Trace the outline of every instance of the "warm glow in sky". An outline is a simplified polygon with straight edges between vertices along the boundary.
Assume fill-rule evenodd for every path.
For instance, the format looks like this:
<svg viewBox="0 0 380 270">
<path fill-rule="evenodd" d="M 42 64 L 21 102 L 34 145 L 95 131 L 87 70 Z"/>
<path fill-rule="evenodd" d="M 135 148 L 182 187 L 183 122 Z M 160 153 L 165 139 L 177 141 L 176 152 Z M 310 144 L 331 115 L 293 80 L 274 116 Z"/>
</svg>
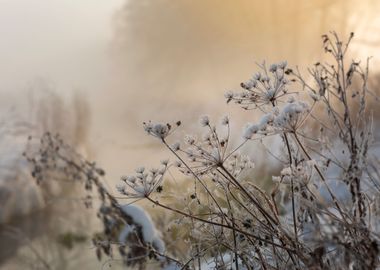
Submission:
<svg viewBox="0 0 380 270">
<path fill-rule="evenodd" d="M 144 137 L 140 122 L 148 120 L 177 120 L 179 110 L 186 123 L 195 122 L 199 115 L 205 113 L 220 117 L 221 112 L 232 109 L 224 105 L 223 94 L 228 89 L 236 89 L 241 81 L 247 79 L 255 70 L 255 62 L 287 60 L 292 65 L 310 64 L 322 56 L 320 35 L 330 30 L 346 34 L 355 30 L 357 38 L 354 43 L 354 54 L 364 57 L 372 55 L 374 63 L 378 62 L 379 2 L 371 0 L 326 1 L 282 0 L 263 1 L 243 0 L 230 1 L 224 0 L 138 0 L 133 1 L 113 0 L 102 1 L 86 0 L 0 0 L 0 32 L 2 39 L 0 46 L 0 93 L 21 91 L 37 78 L 48 81 L 59 94 L 64 95 L 80 90 L 85 93 L 92 109 L 92 131 L 88 139 L 91 144 L 96 145 L 97 158 L 111 174 L 111 178 L 116 179 L 145 160 L 156 160 L 156 156 L 150 154 L 151 139 Z M 238 123 L 243 122 L 252 116 L 239 116 Z"/>
</svg>

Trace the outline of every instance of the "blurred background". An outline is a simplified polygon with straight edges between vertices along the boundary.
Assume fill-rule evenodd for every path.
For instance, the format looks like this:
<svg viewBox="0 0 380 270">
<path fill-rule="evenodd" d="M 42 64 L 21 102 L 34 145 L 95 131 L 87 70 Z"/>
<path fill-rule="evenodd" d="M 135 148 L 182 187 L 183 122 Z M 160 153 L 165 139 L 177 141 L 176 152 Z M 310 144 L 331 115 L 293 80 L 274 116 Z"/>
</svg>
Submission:
<svg viewBox="0 0 380 270">
<path fill-rule="evenodd" d="M 378 72 L 380 53 L 380 2 L 374 0 L 170 0 L 0 0 L 0 119 L 1 123 L 0 132 L 0 236 L 0 269 L 27 269 L 20 266 L 27 256 L 39 259 L 39 255 L 30 251 L 30 245 L 43 245 L 52 242 L 46 236 L 46 227 L 53 231 L 62 226 L 61 234 L 69 230 L 63 222 L 68 211 L 60 204 L 47 203 L 45 191 L 35 184 L 21 155 L 29 135 L 38 136 L 47 130 L 60 133 L 72 145 L 91 160 L 95 160 L 107 173 L 108 186 L 113 190 L 120 177 L 133 171 L 137 166 L 158 164 L 160 159 L 169 156 L 156 141 L 144 134 L 141 123 L 148 120 L 161 121 L 183 120 L 185 130 L 194 128 L 200 115 L 207 114 L 217 120 L 226 114 L 231 115 L 237 138 L 244 123 L 256 119 L 252 112 L 243 112 L 231 104 L 227 106 L 223 96 L 225 91 L 238 89 L 240 82 L 249 78 L 256 69 L 256 63 L 287 60 L 290 66 L 304 67 L 324 58 L 320 36 L 333 30 L 343 38 L 355 31 L 355 38 L 351 47 L 352 57 L 363 59 L 372 55 L 371 67 L 372 73 Z M 62 269 L 71 269 L 78 259 L 70 259 L 68 264 L 61 263 L 68 257 L 59 250 L 52 257 Z M 48 195 L 63 198 L 76 197 L 66 189 L 58 186 L 49 188 Z M 78 260 L 89 269 L 95 258 L 89 244 L 84 242 L 89 258 Z M 86 229 L 87 223 L 73 217 L 81 227 Z"/>
</svg>

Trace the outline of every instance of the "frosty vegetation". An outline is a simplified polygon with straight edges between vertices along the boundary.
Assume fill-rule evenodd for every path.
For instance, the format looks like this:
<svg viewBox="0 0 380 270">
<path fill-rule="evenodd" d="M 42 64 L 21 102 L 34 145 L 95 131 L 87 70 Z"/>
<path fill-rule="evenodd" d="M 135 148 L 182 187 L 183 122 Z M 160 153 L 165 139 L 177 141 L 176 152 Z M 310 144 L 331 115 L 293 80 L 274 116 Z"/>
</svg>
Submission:
<svg viewBox="0 0 380 270">
<path fill-rule="evenodd" d="M 170 124 L 146 122 L 143 127 L 147 133 L 160 141 L 172 155 L 173 162 L 163 160 L 159 168 L 146 169 L 140 166 L 133 175 L 123 177 L 117 188 L 123 198 L 130 199 L 131 204 L 123 205 L 102 185 L 103 170 L 79 155 L 57 136 L 47 133 L 41 140 L 40 150 L 27 156 L 33 168 L 33 174 L 39 182 L 48 180 L 50 171 L 63 173 L 71 179 L 83 182 L 89 195 L 86 203 L 90 206 L 94 188 L 101 200 L 98 216 L 104 225 L 104 230 L 94 236 L 93 242 L 99 259 L 104 255 L 115 258 L 117 252 L 125 265 L 144 269 L 156 261 L 155 268 L 174 269 L 377 269 L 379 260 L 380 206 L 380 187 L 379 154 L 376 148 L 376 120 L 372 110 L 379 100 L 368 87 L 368 61 L 363 63 L 346 59 L 352 33 L 347 41 L 341 41 L 335 33 L 322 36 L 324 50 L 330 57 L 330 62 L 314 64 L 308 71 L 310 76 L 302 75 L 298 69 L 290 69 L 285 61 L 268 66 L 263 63 L 251 79 L 241 83 L 241 92 L 226 92 L 227 103 L 234 103 L 246 110 L 262 114 L 258 121 L 247 124 L 241 135 L 241 143 L 235 145 L 229 117 L 224 117 L 218 125 L 204 115 L 199 123 L 204 130 L 203 136 L 187 135 L 182 142 L 171 141 L 171 134 L 181 126 L 181 122 Z M 241 154 L 243 148 L 256 151 L 248 146 L 254 141 L 261 142 L 272 138 L 281 140 L 281 154 L 275 158 L 281 163 L 281 170 L 273 177 L 269 188 L 264 189 L 247 173 L 254 165 L 249 156 Z M 138 200 L 170 214 L 170 222 L 158 230 L 147 213 L 140 207 L 134 205 Z M 187 247 L 180 253 L 164 230 L 182 229 L 174 238 L 181 237 Z M 172 192 L 169 184 L 176 171 L 184 175 L 184 190 Z"/>
</svg>

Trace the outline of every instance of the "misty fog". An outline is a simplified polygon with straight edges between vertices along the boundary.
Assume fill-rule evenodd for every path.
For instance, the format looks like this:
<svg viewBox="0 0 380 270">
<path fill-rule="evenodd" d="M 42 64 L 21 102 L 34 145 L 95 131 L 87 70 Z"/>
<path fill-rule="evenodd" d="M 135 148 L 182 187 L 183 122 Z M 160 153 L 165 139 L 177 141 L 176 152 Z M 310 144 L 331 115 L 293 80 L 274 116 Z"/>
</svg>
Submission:
<svg viewBox="0 0 380 270">
<path fill-rule="evenodd" d="M 82 91 L 91 108 L 91 134 L 88 139 L 91 145 L 96 145 L 95 153 L 97 158 L 114 179 L 142 162 L 152 141 L 142 135 L 141 122 L 151 119 L 165 121 L 177 120 L 177 111 L 181 110 L 185 122 L 189 124 L 203 113 L 221 117 L 219 112 L 225 110 L 234 111 L 231 107 L 223 106 L 223 94 L 226 90 L 235 89 L 256 70 L 256 62 L 287 60 L 292 66 L 310 64 L 321 55 L 320 35 L 331 30 L 347 35 L 351 31 L 355 31 L 358 38 L 353 45 L 361 48 L 361 54 L 374 56 L 373 64 L 376 60 L 378 37 L 370 34 L 377 31 L 379 23 L 376 14 L 380 4 L 375 1 L 287 1 L 275 0 L 266 2 L 245 0 L 231 1 L 181 1 L 159 0 L 125 1 L 117 0 L 95 3 L 89 0 L 75 1 L 52 1 L 2 0 L 0 12 L 0 32 L 3 36 L 3 41 L 0 45 L 0 88 L 2 92 L 20 93 L 19 98 L 38 80 L 46 81 L 54 91 L 68 100 L 73 92 Z"/>
<path fill-rule="evenodd" d="M 292 0 L 272 0 L 268 1 L 250 0 L 109 0 L 105 1 L 83 0 L 0 0 L 0 99 L 2 120 L 12 127 L 11 121 L 26 123 L 32 127 L 21 130 L 22 136 L 38 135 L 48 128 L 63 134 L 91 160 L 96 160 L 107 173 L 108 184 L 112 189 L 121 176 L 132 171 L 139 165 L 157 164 L 163 156 L 170 156 L 153 140 L 145 135 L 141 123 L 148 120 L 169 121 L 182 120 L 185 127 L 193 127 L 200 115 L 207 114 L 218 119 L 226 112 L 230 113 L 238 131 L 243 123 L 255 117 L 249 113 L 237 114 L 235 107 L 226 105 L 223 95 L 227 90 L 235 89 L 256 70 L 256 63 L 287 60 L 290 66 L 301 66 L 310 65 L 323 56 L 320 40 L 321 35 L 333 29 L 345 38 L 352 30 L 356 36 L 353 46 L 354 56 L 362 58 L 373 55 L 372 66 L 374 72 L 379 61 L 380 2 L 373 0 L 316 0 L 312 1 Z M 17 136 L 17 141 L 7 137 L 0 145 L 17 145 L 17 153 L 22 153 L 23 138 Z M 2 158 L 6 162 L 6 154 Z"/>
</svg>

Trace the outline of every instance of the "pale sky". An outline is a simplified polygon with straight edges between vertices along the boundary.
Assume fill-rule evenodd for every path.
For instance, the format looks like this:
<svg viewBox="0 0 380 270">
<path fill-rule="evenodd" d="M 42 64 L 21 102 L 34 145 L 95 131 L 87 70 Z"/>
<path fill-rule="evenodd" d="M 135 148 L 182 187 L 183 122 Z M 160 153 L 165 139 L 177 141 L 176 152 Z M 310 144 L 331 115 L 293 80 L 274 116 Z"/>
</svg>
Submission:
<svg viewBox="0 0 380 270">
<path fill-rule="evenodd" d="M 42 77 L 53 81 L 56 86 L 63 88 L 88 88 L 97 85 L 94 81 L 97 74 L 105 71 L 107 48 L 113 36 L 112 17 L 116 10 L 122 6 L 124 0 L 20 0 L 0 0 L 0 33 L 1 37 L 0 48 L 0 90 L 13 90 L 24 87 L 28 82 L 36 77 Z"/>
</svg>

